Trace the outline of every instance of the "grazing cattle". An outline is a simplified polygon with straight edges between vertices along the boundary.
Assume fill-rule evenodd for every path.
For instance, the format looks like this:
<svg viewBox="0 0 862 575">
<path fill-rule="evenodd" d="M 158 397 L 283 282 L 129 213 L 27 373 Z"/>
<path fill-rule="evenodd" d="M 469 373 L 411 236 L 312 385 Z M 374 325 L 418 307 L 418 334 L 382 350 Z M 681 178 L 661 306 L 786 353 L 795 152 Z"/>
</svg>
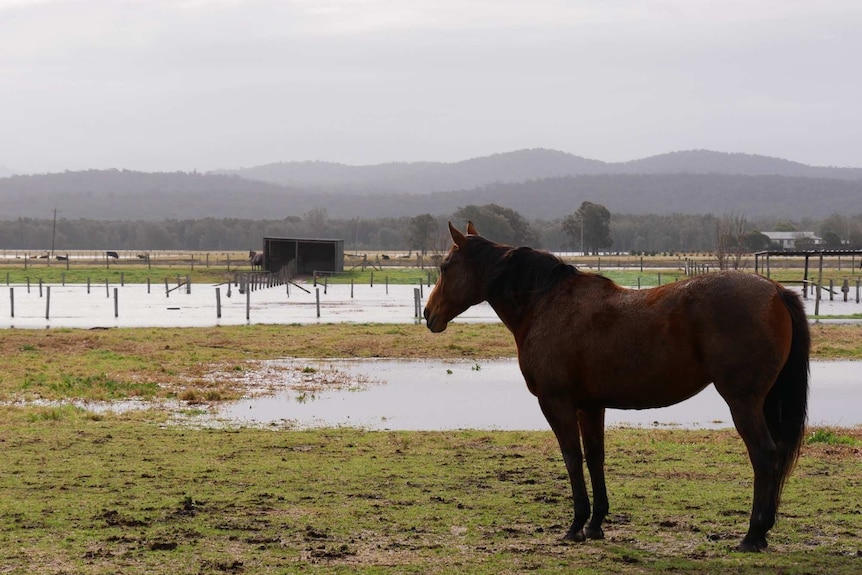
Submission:
<svg viewBox="0 0 862 575">
<path fill-rule="evenodd" d="M 59 261 L 66 261 L 68 260 L 68 256 L 59 255 L 55 258 Z"/>
<path fill-rule="evenodd" d="M 106 257 L 108 257 L 114 259 L 119 259 L 119 254 L 115 251 L 106 251 Z"/>
</svg>

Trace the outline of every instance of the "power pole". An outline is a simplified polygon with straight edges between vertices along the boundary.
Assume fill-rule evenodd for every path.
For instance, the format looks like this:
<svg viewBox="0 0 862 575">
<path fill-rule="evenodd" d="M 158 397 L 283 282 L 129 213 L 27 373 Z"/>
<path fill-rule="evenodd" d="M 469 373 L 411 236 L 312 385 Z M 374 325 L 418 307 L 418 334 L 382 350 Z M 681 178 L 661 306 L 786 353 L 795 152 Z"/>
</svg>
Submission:
<svg viewBox="0 0 862 575">
<path fill-rule="evenodd" d="M 55 242 L 56 222 L 57 214 L 57 210 L 56 205 L 53 211 L 52 241 L 51 246 L 50 258 L 54 258 Z"/>
</svg>

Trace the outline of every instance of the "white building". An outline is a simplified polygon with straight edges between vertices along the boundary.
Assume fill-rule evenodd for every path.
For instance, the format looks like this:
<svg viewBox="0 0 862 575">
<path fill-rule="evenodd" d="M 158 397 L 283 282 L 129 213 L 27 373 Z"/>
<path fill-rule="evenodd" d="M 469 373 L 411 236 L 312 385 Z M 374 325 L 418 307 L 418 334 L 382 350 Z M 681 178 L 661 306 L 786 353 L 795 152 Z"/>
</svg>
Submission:
<svg viewBox="0 0 862 575">
<path fill-rule="evenodd" d="M 804 239 L 808 239 L 812 240 L 815 246 L 822 244 L 822 238 L 809 231 L 795 231 L 789 232 L 767 231 L 762 233 L 769 238 L 774 245 L 781 249 L 797 249 L 797 240 Z"/>
</svg>

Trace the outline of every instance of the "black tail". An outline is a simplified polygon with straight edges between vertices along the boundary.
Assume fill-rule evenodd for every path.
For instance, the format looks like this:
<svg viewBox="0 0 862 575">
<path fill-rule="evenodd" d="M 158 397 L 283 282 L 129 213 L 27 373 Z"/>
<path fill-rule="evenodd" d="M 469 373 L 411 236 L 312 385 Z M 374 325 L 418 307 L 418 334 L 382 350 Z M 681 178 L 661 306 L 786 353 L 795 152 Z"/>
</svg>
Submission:
<svg viewBox="0 0 862 575">
<path fill-rule="evenodd" d="M 764 412 L 771 432 L 780 454 L 778 471 L 782 487 L 798 458 L 805 433 L 805 427 L 807 416 L 810 339 L 809 327 L 803 304 L 799 296 L 790 290 L 780 288 L 780 293 L 791 317 L 792 325 L 792 342 L 789 356 L 776 381 L 766 398 Z M 780 497 L 781 487 L 775 496 Z"/>
</svg>

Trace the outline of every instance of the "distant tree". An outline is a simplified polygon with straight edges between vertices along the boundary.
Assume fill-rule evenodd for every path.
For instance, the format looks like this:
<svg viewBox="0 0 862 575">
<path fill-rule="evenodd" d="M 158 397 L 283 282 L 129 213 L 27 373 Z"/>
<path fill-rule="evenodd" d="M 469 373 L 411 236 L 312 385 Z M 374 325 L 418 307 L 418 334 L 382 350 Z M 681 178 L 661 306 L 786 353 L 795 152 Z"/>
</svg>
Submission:
<svg viewBox="0 0 862 575">
<path fill-rule="evenodd" d="M 459 208 L 453 215 L 453 223 L 462 230 L 468 221 L 472 221 L 476 226 L 480 234 L 494 241 L 510 245 L 527 245 L 538 248 L 539 236 L 531 227 L 529 223 L 521 214 L 509 208 L 492 203 L 483 205 L 469 205 Z"/>
<path fill-rule="evenodd" d="M 794 248 L 797 250 L 812 250 L 816 248 L 815 240 L 810 237 L 798 237 L 794 242 Z"/>
<path fill-rule="evenodd" d="M 428 250 L 432 248 L 432 242 L 437 224 L 436 219 L 430 214 L 426 213 L 414 217 L 410 219 L 408 245 L 409 249 L 419 251 L 422 255 L 426 255 Z"/>
<path fill-rule="evenodd" d="M 844 247 L 844 243 L 841 237 L 835 232 L 830 230 L 822 233 L 822 247 L 826 249 L 840 249 Z"/>
<path fill-rule="evenodd" d="M 748 234 L 748 221 L 744 216 L 736 214 L 729 214 L 717 219 L 715 230 L 716 244 L 715 255 L 720 269 L 742 269 L 743 265 L 743 258 L 747 251 L 745 240 Z"/>
<path fill-rule="evenodd" d="M 565 217 L 562 226 L 565 232 L 569 235 L 572 245 L 577 245 L 582 252 L 597 254 L 602 248 L 608 248 L 614 244 L 610 234 L 610 212 L 605 206 L 587 201 L 584 201 L 576 212 Z"/>
<path fill-rule="evenodd" d="M 751 231 L 746 233 L 743 242 L 747 251 L 751 253 L 768 250 L 771 246 L 771 242 L 768 236 L 758 231 Z"/>
<path fill-rule="evenodd" d="M 792 222 L 784 221 L 780 221 L 773 227 L 774 231 L 785 232 L 791 232 L 798 231 L 796 227 Z"/>
<path fill-rule="evenodd" d="M 304 218 L 307 222 L 310 234 L 312 237 L 319 238 L 324 237 L 328 218 L 328 213 L 326 208 L 320 207 L 315 207 L 305 213 Z"/>
</svg>

